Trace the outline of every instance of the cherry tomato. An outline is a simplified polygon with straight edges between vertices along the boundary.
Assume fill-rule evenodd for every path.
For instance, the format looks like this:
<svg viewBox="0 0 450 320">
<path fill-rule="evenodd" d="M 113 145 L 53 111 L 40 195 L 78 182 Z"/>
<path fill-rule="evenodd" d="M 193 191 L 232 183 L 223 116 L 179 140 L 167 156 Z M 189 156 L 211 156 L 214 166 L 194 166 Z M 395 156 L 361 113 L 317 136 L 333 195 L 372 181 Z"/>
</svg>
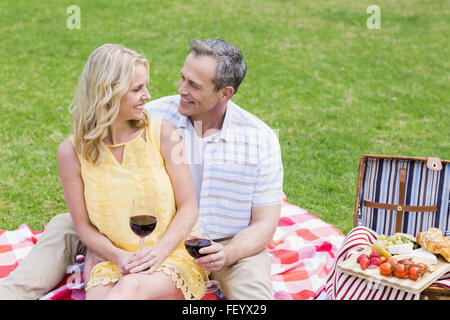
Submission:
<svg viewBox="0 0 450 320">
<path fill-rule="evenodd" d="M 401 264 L 409 265 L 408 264 L 414 263 L 410 260 L 412 259 L 406 258 L 401 260 L 398 262 Z"/>
<path fill-rule="evenodd" d="M 426 265 L 422 263 L 418 263 L 417 265 L 419 268 L 421 272 L 421 276 L 425 275 L 426 274 L 428 270 L 427 271 L 427 267 Z"/>
<path fill-rule="evenodd" d="M 392 272 L 392 268 L 393 268 L 391 264 L 387 262 L 383 262 L 379 267 L 379 271 L 381 275 L 390 275 Z"/>
<path fill-rule="evenodd" d="M 392 265 L 390 266 L 394 266 L 398 264 L 398 261 L 394 258 L 389 258 L 386 262 L 390 264 Z"/>
<path fill-rule="evenodd" d="M 396 265 L 395 264 L 393 271 L 394 276 L 398 277 L 399 278 L 404 278 L 408 273 L 406 269 L 406 265 L 400 263 Z"/>
<path fill-rule="evenodd" d="M 408 275 L 410 279 L 415 281 L 419 279 L 421 276 L 421 274 L 420 267 L 414 265 L 410 265 L 408 269 Z"/>
</svg>

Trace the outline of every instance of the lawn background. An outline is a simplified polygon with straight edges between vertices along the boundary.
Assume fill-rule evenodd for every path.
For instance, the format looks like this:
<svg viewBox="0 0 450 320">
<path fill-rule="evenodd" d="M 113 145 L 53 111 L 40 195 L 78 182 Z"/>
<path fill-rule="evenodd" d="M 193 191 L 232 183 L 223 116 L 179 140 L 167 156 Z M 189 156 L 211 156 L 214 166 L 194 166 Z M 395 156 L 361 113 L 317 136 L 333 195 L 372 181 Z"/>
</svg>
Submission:
<svg viewBox="0 0 450 320">
<path fill-rule="evenodd" d="M 80 73 L 89 54 L 103 43 L 119 43 L 143 53 L 151 62 L 149 90 L 154 98 L 176 93 L 179 74 L 191 38 L 222 38 L 236 45 L 245 55 L 248 66 L 248 73 L 234 101 L 259 117 L 279 132 L 285 171 L 284 188 L 288 201 L 302 207 L 346 233 L 352 228 L 359 159 L 363 153 L 426 157 L 431 155 L 450 160 L 449 51 L 450 6 L 447 0 L 361 1 L 216 1 L 21 1 L 1 0 L 0 7 L 0 229 L 16 229 L 22 222 L 39 231 L 54 215 L 67 211 L 57 171 L 56 152 L 58 146 L 71 131 L 71 115 L 67 112 Z M 374 4 L 379 5 L 381 14 L 381 29 L 369 29 L 365 23 L 368 18 L 367 7 Z M 71 30 L 65 25 L 69 15 L 65 10 L 71 5 L 80 6 L 81 28 Z"/>
</svg>

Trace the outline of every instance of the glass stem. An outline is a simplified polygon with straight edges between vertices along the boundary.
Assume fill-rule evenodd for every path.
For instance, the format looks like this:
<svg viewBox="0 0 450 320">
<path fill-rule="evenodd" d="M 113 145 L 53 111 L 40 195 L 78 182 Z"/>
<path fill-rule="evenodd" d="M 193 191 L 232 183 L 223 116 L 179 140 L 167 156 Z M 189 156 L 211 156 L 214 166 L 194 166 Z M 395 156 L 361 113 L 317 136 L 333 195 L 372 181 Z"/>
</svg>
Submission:
<svg viewBox="0 0 450 320">
<path fill-rule="evenodd" d="M 141 237 L 140 240 L 140 247 L 139 252 L 142 253 L 144 242 L 144 238 Z"/>
<path fill-rule="evenodd" d="M 211 285 L 209 277 L 206 270 L 203 270 L 204 272 L 206 288 L 210 288 Z"/>
</svg>

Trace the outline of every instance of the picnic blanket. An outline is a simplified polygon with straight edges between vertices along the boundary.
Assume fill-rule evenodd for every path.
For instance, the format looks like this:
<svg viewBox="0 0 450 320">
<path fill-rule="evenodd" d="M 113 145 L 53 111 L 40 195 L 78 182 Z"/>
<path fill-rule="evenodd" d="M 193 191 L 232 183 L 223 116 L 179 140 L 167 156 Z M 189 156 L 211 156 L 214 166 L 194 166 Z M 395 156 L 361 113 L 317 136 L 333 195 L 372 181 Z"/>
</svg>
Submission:
<svg viewBox="0 0 450 320">
<path fill-rule="evenodd" d="M 337 270 L 337 264 L 347 259 L 352 255 L 372 245 L 378 237 L 377 233 L 368 228 L 360 226 L 352 229 L 345 238 L 328 275 L 326 289 L 328 299 L 333 300 L 418 300 L 421 294 L 415 294 L 409 293 L 403 290 L 396 289 L 356 277 L 348 274 L 342 273 Z M 439 278 L 434 284 L 450 289 L 450 271 Z"/>
<path fill-rule="evenodd" d="M 283 202 L 278 226 L 272 240 L 266 248 L 272 262 L 272 282 L 275 299 L 280 300 L 301 300 L 326 298 L 325 289 L 327 276 L 331 268 L 336 255 L 344 239 L 342 232 L 305 210 L 295 205 L 288 203 L 285 197 Z M 32 248 L 45 228 L 38 232 L 23 224 L 18 229 L 10 231 L 0 230 L 0 281 L 16 268 Z M 44 300 L 83 300 L 85 296 L 83 275 L 84 257 L 78 256 L 74 265 L 68 267 L 65 275 L 56 288 L 40 299 Z M 203 300 L 227 299 L 219 291 L 216 295 L 212 294 L 206 295 Z"/>
</svg>

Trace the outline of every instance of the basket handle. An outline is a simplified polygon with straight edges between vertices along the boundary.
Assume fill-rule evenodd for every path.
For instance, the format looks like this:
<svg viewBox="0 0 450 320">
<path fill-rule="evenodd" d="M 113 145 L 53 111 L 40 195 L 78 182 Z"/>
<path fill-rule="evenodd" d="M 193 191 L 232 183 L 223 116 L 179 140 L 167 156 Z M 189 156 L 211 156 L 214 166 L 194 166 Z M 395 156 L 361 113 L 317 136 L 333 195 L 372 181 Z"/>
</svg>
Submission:
<svg viewBox="0 0 450 320">
<path fill-rule="evenodd" d="M 404 211 L 411 212 L 437 212 L 437 206 L 416 206 L 404 205 L 405 194 L 406 184 L 406 169 L 401 167 L 400 171 L 399 192 L 399 202 L 397 205 L 393 204 L 388 204 L 384 203 L 374 202 L 366 200 L 363 202 L 365 206 L 378 209 L 395 211 L 397 212 L 396 219 L 396 224 L 395 228 L 396 232 L 401 232 L 402 228 L 403 214 Z"/>
</svg>

